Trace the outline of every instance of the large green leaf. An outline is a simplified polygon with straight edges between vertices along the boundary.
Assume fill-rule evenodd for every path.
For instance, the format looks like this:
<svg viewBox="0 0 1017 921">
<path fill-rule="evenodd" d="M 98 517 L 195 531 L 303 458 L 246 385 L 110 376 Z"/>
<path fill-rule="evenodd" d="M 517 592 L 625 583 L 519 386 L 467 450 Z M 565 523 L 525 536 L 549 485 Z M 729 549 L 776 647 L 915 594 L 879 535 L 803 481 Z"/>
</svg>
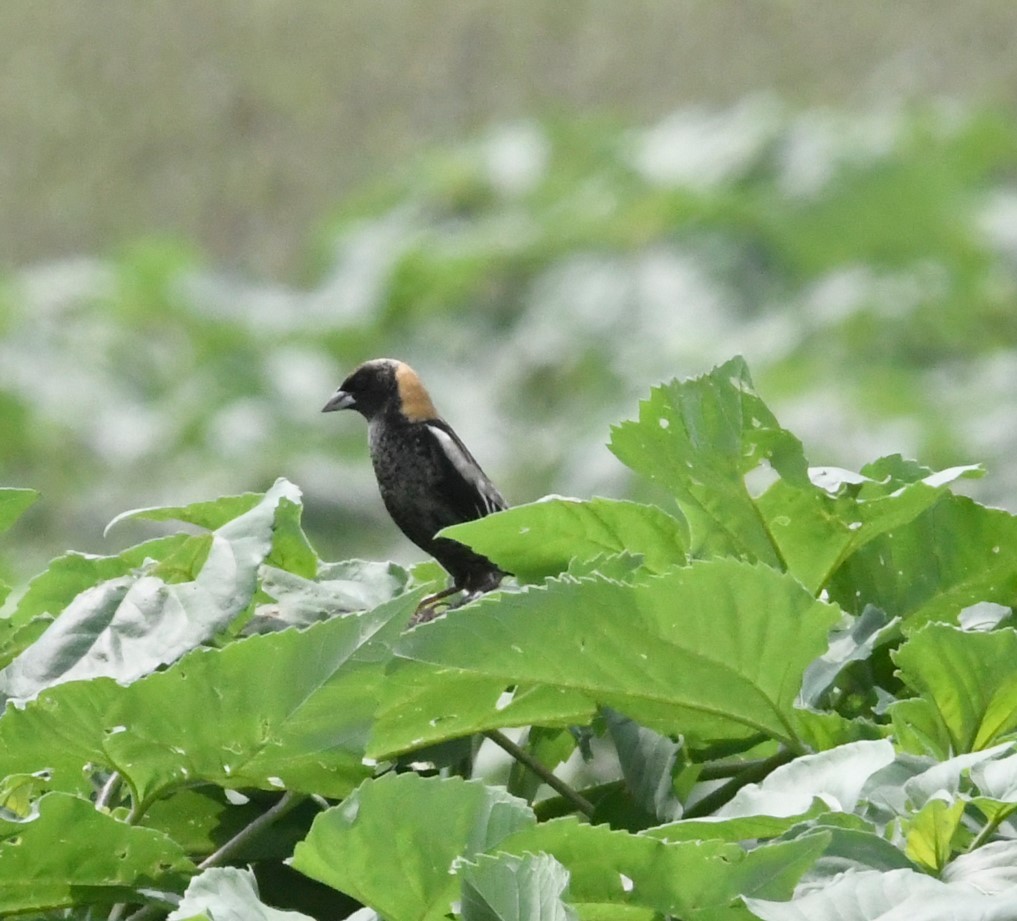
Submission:
<svg viewBox="0 0 1017 921">
<path fill-rule="evenodd" d="M 701 739 L 744 739 L 760 732 L 795 746 L 800 745 L 794 705 L 807 664 L 825 650 L 828 630 L 840 615 L 836 608 L 816 600 L 792 578 L 769 568 L 728 559 L 697 563 L 626 584 L 598 578 L 556 580 L 543 588 L 490 597 L 407 633 L 398 646 L 398 656 L 411 660 L 406 666 L 422 676 L 421 663 L 429 663 L 438 684 L 450 670 L 524 687 L 540 685 L 577 693 L 615 709 L 659 732 Z M 447 715 L 468 704 L 454 696 L 443 701 L 432 695 L 435 711 L 418 713 L 418 735 L 423 738 Z M 386 684 L 381 707 L 381 731 L 391 713 L 400 718 L 402 738 L 415 737 L 411 726 L 398 714 L 406 695 L 403 687 Z M 394 740 L 380 736 L 371 742 L 376 754 L 388 750 Z"/>
<path fill-rule="evenodd" d="M 158 506 L 138 508 L 125 511 L 115 516 L 106 527 L 107 533 L 122 522 L 134 519 L 140 519 L 163 522 L 177 521 L 207 530 L 215 530 L 252 510 L 262 501 L 264 495 L 257 493 L 246 493 L 234 496 L 224 496 L 209 500 L 200 501 L 184 506 Z"/>
<path fill-rule="evenodd" d="M 905 629 L 914 629 L 929 621 L 956 621 L 959 611 L 978 602 L 989 601 L 1010 607 L 1017 593 L 1017 518 L 1007 512 L 982 506 L 965 497 L 947 494 L 911 522 L 880 535 L 853 554 L 835 574 L 829 585 L 831 598 L 856 614 L 870 603 L 904 620 Z"/>
<path fill-rule="evenodd" d="M 574 559 L 587 560 L 606 554 L 626 553 L 639 555 L 648 570 L 658 572 L 685 560 L 688 546 L 688 528 L 684 522 L 655 507 L 625 501 L 597 498 L 587 501 L 551 497 L 537 502 L 512 508 L 487 517 L 446 529 L 445 534 L 474 548 L 523 581 L 537 582 L 565 571 Z"/>
<path fill-rule="evenodd" d="M 793 486 L 809 488 L 806 461 L 799 440 L 782 428 L 754 390 L 745 361 L 736 357 L 702 377 L 655 388 L 648 400 L 640 404 L 638 422 L 625 422 L 613 429 L 610 448 L 628 466 L 674 493 L 690 525 L 692 553 L 696 556 L 731 555 L 780 566 L 780 555 L 746 486 L 745 475 L 765 462 Z"/>
<path fill-rule="evenodd" d="M 111 768 L 110 760 L 103 748 L 105 730 L 113 725 L 106 718 L 107 711 L 125 690 L 111 679 L 101 679 L 64 684 L 45 691 L 22 709 L 9 704 L 0 716 L 0 776 L 45 771 L 50 775 L 49 786 L 56 790 L 92 795 L 94 789 L 86 765 Z"/>
<path fill-rule="evenodd" d="M 177 890 L 195 869 L 178 844 L 159 832 L 149 829 L 129 826 L 98 810 L 89 802 L 76 796 L 53 792 L 39 798 L 36 813 L 21 821 L 0 815 L 0 910 L 5 916 L 12 913 L 76 907 L 92 903 L 109 904 L 126 899 L 136 900 L 136 890 Z"/>
<path fill-rule="evenodd" d="M 751 895 L 767 898 L 789 898 L 802 874 L 812 866 L 830 840 L 825 831 L 803 836 L 795 840 L 766 845 L 747 851 L 738 844 L 719 841 L 688 841 L 673 844 L 568 818 L 521 829 L 501 842 L 498 849 L 512 854 L 548 853 L 570 871 L 570 900 L 583 914 L 586 905 L 642 906 L 685 919 L 724 921 L 745 918 L 744 911 L 737 902 L 738 896 Z"/>
<path fill-rule="evenodd" d="M 195 650 L 169 669 L 124 687 L 104 679 L 62 685 L 46 692 L 22 710 L 9 707 L 0 720 L 0 775 L 31 772 L 44 768 L 58 769 L 60 786 L 81 784 L 83 767 L 87 762 L 121 770 L 142 803 L 178 786 L 205 780 L 228 787 L 280 788 L 342 796 L 372 772 L 363 762 L 364 747 L 393 642 L 411 615 L 420 594 L 409 594 L 366 614 L 333 619 L 302 630 L 293 629 L 235 642 L 222 649 Z"/>
<path fill-rule="evenodd" d="M 413 774 L 390 775 L 365 783 L 339 806 L 319 815 L 306 839 L 296 847 L 291 863 L 297 870 L 352 896 L 371 907 L 389 921 L 445 918 L 458 891 L 458 881 L 449 874 L 455 861 L 496 849 L 504 838 L 520 828 L 535 824 L 535 816 L 526 804 L 501 790 L 457 778 L 425 779 Z"/>
<path fill-rule="evenodd" d="M 844 560 L 861 547 L 890 530 L 906 525 L 932 505 L 955 479 L 981 475 L 980 468 L 969 466 L 934 472 L 894 455 L 867 465 L 858 476 L 824 467 L 811 470 L 810 475 L 816 485 L 808 489 L 780 479 L 758 498 L 757 504 L 789 570 L 814 592 L 824 586 Z"/>
<path fill-rule="evenodd" d="M 530 855 L 516 856 L 500 854 L 494 856 L 480 855 L 472 862 L 461 865 L 459 872 L 462 887 L 461 910 L 462 921 L 576 921 L 577 915 L 562 899 L 568 888 L 569 872 L 549 855 Z"/>
<path fill-rule="evenodd" d="M 944 730 L 949 743 L 948 750 L 938 752 L 942 756 L 985 749 L 1017 729 L 1017 630 L 1005 629 L 984 633 L 968 632 L 943 624 L 930 624 L 916 632 L 893 655 L 903 680 L 920 698 L 892 704 L 889 710 L 897 722 L 931 722 Z"/>
<path fill-rule="evenodd" d="M 229 787 L 257 786 L 343 796 L 372 771 L 364 762 L 364 749 L 391 648 L 420 598 L 413 593 L 365 614 L 333 619 L 301 630 L 288 630 L 238 641 L 220 650 L 196 650 L 172 668 L 129 686 L 107 711 L 108 726 L 129 728 L 109 735 L 103 747 L 114 764 L 125 774 L 143 802 L 174 786 L 205 780 Z"/>
<path fill-rule="evenodd" d="M 111 676 L 122 682 L 132 681 L 180 657 L 183 653 L 214 636 L 249 606 L 255 591 L 258 568 L 272 549 L 277 510 L 283 502 L 299 502 L 299 491 L 285 480 L 279 480 L 253 508 L 214 531 L 204 562 L 192 581 L 168 582 L 149 567 L 98 584 L 78 595 L 39 639 L 0 672 L 0 689 L 10 697 L 25 699 L 54 684 L 100 676 Z"/>
<path fill-rule="evenodd" d="M 563 727 L 589 724 L 596 711 L 596 705 L 588 695 L 572 689 L 542 685 L 517 686 L 514 681 L 478 673 L 472 669 L 439 668 L 424 662 L 402 661 L 387 675 L 381 690 L 379 706 L 368 749 L 369 755 L 382 758 L 489 729 L 535 724 L 547 727 Z"/>
<path fill-rule="evenodd" d="M 73 552 L 54 558 L 45 570 L 30 581 L 11 616 L 15 623 L 25 623 L 34 617 L 44 614 L 58 615 L 80 593 L 104 581 L 125 576 L 142 567 L 147 560 L 161 561 L 179 552 L 189 542 L 194 542 L 195 538 L 180 534 L 155 539 L 139 544 L 113 556 L 95 556 Z"/>
</svg>

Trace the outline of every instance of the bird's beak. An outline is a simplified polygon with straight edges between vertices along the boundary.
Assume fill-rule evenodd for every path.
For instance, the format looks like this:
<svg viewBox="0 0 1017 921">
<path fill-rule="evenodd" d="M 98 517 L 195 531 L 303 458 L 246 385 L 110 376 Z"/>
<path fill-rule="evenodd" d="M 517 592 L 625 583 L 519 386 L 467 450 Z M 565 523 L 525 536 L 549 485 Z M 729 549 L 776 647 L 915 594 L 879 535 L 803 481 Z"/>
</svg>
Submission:
<svg viewBox="0 0 1017 921">
<path fill-rule="evenodd" d="M 339 389 L 323 407 L 322 412 L 329 412 L 347 409 L 355 407 L 356 400 L 354 395 L 343 390 Z"/>
</svg>

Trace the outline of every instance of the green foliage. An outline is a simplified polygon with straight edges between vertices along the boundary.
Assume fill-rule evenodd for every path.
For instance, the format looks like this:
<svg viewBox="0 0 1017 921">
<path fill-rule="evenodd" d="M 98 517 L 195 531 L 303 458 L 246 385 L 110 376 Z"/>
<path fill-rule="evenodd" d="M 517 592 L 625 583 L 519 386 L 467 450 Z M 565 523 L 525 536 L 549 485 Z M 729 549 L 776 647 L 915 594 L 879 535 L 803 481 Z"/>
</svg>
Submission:
<svg viewBox="0 0 1017 921">
<path fill-rule="evenodd" d="M 70 553 L 53 561 L 7 609 L 0 638 L 0 681 L 9 699 L 0 719 L 0 911 L 13 915 L 90 909 L 122 918 L 132 905 L 178 919 L 241 916 L 276 921 L 331 917 L 346 904 L 356 919 L 575 920 L 878 918 L 893 905 L 969 919 L 1012 914 L 1017 804 L 1017 686 L 1012 675 L 1017 636 L 1009 622 L 1017 586 L 1013 515 L 952 494 L 950 486 L 975 468 L 935 471 L 893 455 L 855 472 L 808 467 L 802 446 L 763 403 L 741 358 L 696 379 L 663 385 L 612 436 L 613 451 L 675 498 L 671 507 L 608 499 L 546 499 L 449 530 L 517 575 L 501 589 L 412 628 L 407 626 L 434 573 L 381 563 L 322 562 L 301 529 L 301 491 L 284 479 L 264 493 L 126 513 L 115 519 L 180 520 L 189 528 L 103 558 Z M 971 605 L 996 604 L 991 620 Z"/>
</svg>

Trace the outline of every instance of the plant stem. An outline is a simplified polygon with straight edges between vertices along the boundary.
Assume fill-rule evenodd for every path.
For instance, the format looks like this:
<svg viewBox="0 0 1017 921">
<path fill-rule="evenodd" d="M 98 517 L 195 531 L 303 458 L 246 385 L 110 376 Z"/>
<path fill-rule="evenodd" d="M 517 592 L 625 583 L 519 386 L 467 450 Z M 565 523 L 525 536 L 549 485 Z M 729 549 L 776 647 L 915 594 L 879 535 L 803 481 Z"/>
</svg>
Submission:
<svg viewBox="0 0 1017 921">
<path fill-rule="evenodd" d="M 710 815 L 733 798 L 740 789 L 748 784 L 757 782 L 763 779 L 776 768 L 793 760 L 795 754 L 788 750 L 782 750 L 769 758 L 753 763 L 722 786 L 708 794 L 685 811 L 683 818 L 696 818 Z"/>
<path fill-rule="evenodd" d="M 503 734 L 498 730 L 489 730 L 484 732 L 485 736 L 534 773 L 572 805 L 576 809 L 587 816 L 592 818 L 594 811 L 594 805 L 569 786 L 538 760 Z"/>
<path fill-rule="evenodd" d="M 974 839 L 966 851 L 969 853 L 976 850 L 987 842 L 1003 822 L 1015 811 L 1017 811 L 1017 804 L 1009 808 L 1003 809 L 991 820 L 987 822 Z"/>
<path fill-rule="evenodd" d="M 242 846 L 287 814 L 307 799 L 306 795 L 286 791 L 274 805 L 231 838 L 218 849 L 198 864 L 198 870 L 204 870 L 227 861 Z M 148 921 L 157 917 L 166 910 L 163 906 L 151 904 L 141 908 L 129 917 L 128 921 Z M 107 921 L 117 921 L 123 915 L 122 906 L 117 905 Z M 120 913 L 116 915 L 117 909 L 121 909 Z"/>
<path fill-rule="evenodd" d="M 751 759 L 753 760 L 706 763 L 702 766 L 698 778 L 703 781 L 721 779 L 738 776 L 741 772 L 764 764 L 766 759 Z"/>
<path fill-rule="evenodd" d="M 113 771 L 99 792 L 95 802 L 96 809 L 101 810 L 108 809 L 111 801 L 118 791 L 122 781 L 122 775 L 117 771 Z"/>
<path fill-rule="evenodd" d="M 198 868 L 202 870 L 215 866 L 225 861 L 244 844 L 298 806 L 307 797 L 288 790 L 273 806 L 244 828 L 199 864 Z"/>
</svg>

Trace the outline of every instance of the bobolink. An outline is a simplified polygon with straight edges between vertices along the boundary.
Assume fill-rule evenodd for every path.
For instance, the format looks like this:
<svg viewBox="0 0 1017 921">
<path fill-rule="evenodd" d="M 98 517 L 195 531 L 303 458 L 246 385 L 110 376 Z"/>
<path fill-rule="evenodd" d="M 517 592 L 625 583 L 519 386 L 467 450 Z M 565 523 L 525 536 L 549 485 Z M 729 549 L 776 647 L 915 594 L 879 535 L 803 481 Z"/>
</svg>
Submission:
<svg viewBox="0 0 1017 921">
<path fill-rule="evenodd" d="M 395 523 L 410 540 L 435 558 L 452 576 L 452 586 L 422 601 L 413 622 L 432 618 L 434 602 L 462 590 L 468 597 L 496 588 L 506 573 L 480 554 L 453 540 L 434 536 L 444 527 L 479 518 L 508 506 L 451 426 L 440 417 L 417 374 L 405 363 L 390 359 L 374 359 L 359 366 L 346 379 L 321 411 L 356 410 L 368 420 L 370 454 L 383 502 Z"/>
</svg>

